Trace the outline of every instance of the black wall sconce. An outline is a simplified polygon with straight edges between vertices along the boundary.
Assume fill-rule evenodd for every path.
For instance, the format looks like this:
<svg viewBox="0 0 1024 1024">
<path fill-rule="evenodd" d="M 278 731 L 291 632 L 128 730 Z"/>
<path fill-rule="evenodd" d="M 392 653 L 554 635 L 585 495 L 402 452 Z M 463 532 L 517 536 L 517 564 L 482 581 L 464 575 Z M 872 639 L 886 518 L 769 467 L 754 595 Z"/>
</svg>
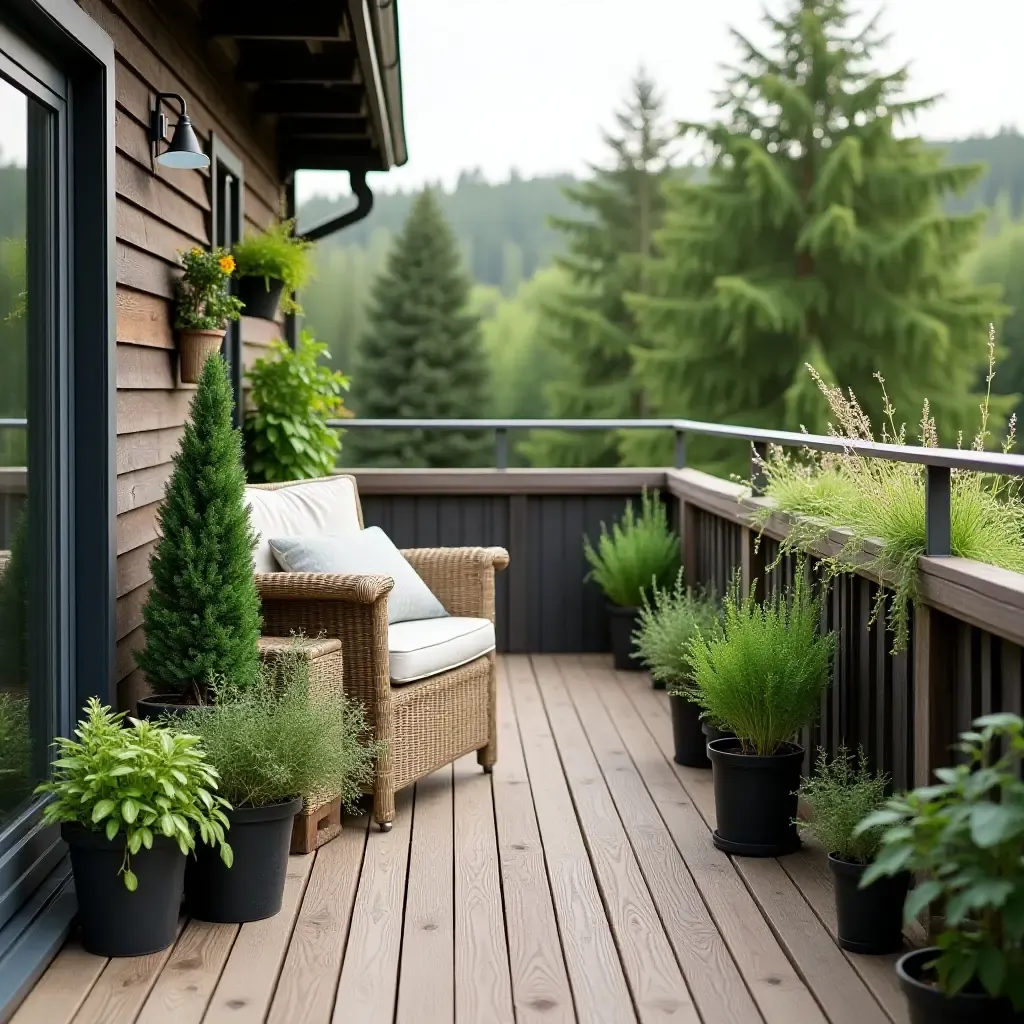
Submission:
<svg viewBox="0 0 1024 1024">
<path fill-rule="evenodd" d="M 186 111 L 186 103 L 181 95 L 173 93 L 158 93 L 154 101 L 150 124 L 150 139 L 156 161 L 166 167 L 177 169 L 201 169 L 210 166 L 210 158 L 202 149 Z M 159 145 L 166 141 L 168 126 L 167 116 L 161 111 L 161 103 L 169 100 L 175 100 L 181 107 L 180 115 L 169 144 L 162 152 L 157 152 Z"/>
</svg>

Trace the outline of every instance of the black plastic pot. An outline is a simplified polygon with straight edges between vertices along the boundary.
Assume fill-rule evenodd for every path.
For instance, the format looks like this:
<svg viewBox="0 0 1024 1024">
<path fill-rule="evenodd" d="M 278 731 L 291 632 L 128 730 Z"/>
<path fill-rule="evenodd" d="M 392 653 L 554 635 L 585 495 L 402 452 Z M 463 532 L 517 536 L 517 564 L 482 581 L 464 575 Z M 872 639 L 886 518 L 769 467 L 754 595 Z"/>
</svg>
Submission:
<svg viewBox="0 0 1024 1024">
<path fill-rule="evenodd" d="M 196 858 L 189 860 L 185 878 L 185 904 L 188 915 L 204 921 L 228 923 L 241 923 L 262 920 L 273 916 L 281 910 L 294 815 L 301 809 L 302 801 L 298 798 L 286 802 L 253 808 L 240 808 L 226 812 L 231 825 L 227 838 L 234 855 L 231 869 L 224 865 L 218 849 L 199 843 L 196 847 Z"/>
<path fill-rule="evenodd" d="M 1024 1024 L 1024 1012 L 1015 1011 L 1008 999 L 995 999 L 982 992 L 963 992 L 948 998 L 934 985 L 934 975 L 926 966 L 937 958 L 941 951 L 933 947 L 909 952 L 899 959 L 896 966 L 900 986 L 908 1001 L 911 1024 Z"/>
<path fill-rule="evenodd" d="M 855 953 L 876 955 L 893 953 L 903 949 L 902 920 L 903 907 L 911 881 L 911 875 L 905 872 L 895 876 L 880 878 L 864 889 L 859 888 L 862 876 L 869 865 L 843 860 L 829 853 L 828 862 L 833 876 L 837 918 L 838 943 L 841 947 Z"/>
<path fill-rule="evenodd" d="M 707 743 L 720 739 L 732 738 L 736 735 L 730 731 L 723 731 L 706 720 L 702 720 L 701 729 Z"/>
<path fill-rule="evenodd" d="M 244 315 L 271 320 L 277 319 L 278 308 L 284 285 L 282 279 L 246 276 L 237 280 L 237 295 L 244 305 Z"/>
<path fill-rule="evenodd" d="M 621 671 L 643 671 L 646 667 L 633 656 L 633 633 L 637 627 L 638 609 L 634 607 L 623 607 L 608 605 L 609 627 L 615 669 Z"/>
<path fill-rule="evenodd" d="M 707 742 L 700 717 L 701 711 L 699 707 L 684 696 L 669 694 L 669 700 L 671 709 L 674 745 L 674 760 L 679 764 L 696 768 L 711 768 L 711 763 L 707 754 Z"/>
<path fill-rule="evenodd" d="M 799 848 L 800 841 L 794 821 L 797 813 L 797 792 L 804 752 L 798 744 L 785 743 L 781 752 L 768 756 L 742 754 L 740 742 L 734 738 L 722 738 L 709 743 L 708 750 L 712 764 L 717 823 L 713 836 L 714 846 L 733 854 L 755 857 L 775 857 L 793 852 Z"/>
<path fill-rule="evenodd" d="M 197 705 L 185 704 L 178 695 L 170 694 L 156 694 L 139 699 L 136 704 L 136 716 L 141 720 L 156 721 L 165 715 L 180 716 Z"/>
<path fill-rule="evenodd" d="M 82 945 L 89 953 L 106 957 L 128 957 L 144 955 L 168 948 L 175 940 L 182 895 L 186 860 L 175 841 L 159 834 L 154 835 L 152 850 L 142 849 L 130 857 L 130 867 L 139 882 L 133 893 L 126 888 L 121 870 L 125 852 L 125 837 L 123 833 L 108 841 L 104 832 L 92 832 L 74 823 L 62 823 L 61 836 L 68 845 L 75 885 Z"/>
</svg>

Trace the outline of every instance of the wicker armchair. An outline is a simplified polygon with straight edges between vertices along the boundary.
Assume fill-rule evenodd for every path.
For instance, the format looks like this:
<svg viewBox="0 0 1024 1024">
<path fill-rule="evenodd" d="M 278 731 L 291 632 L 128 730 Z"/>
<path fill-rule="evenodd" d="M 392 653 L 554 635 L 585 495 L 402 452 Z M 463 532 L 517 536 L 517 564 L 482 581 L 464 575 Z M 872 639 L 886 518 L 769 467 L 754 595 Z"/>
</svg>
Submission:
<svg viewBox="0 0 1024 1024">
<path fill-rule="evenodd" d="M 372 788 L 375 820 L 383 831 L 389 830 L 395 815 L 395 793 L 474 749 L 483 770 L 489 772 L 496 761 L 496 666 L 493 652 L 446 672 L 415 682 L 392 685 L 389 665 L 387 596 L 393 585 L 391 577 L 275 572 L 255 574 L 262 602 L 265 634 L 284 637 L 298 631 L 310 636 L 338 637 L 343 645 L 345 693 L 362 701 L 376 738 L 385 744 Z M 495 572 L 508 565 L 509 556 L 503 548 L 408 549 L 402 552 L 450 615 L 495 619 Z M 352 479 L 359 525 L 364 525 L 356 488 Z M 276 489 L 294 484 L 259 485 L 261 489 Z"/>
</svg>

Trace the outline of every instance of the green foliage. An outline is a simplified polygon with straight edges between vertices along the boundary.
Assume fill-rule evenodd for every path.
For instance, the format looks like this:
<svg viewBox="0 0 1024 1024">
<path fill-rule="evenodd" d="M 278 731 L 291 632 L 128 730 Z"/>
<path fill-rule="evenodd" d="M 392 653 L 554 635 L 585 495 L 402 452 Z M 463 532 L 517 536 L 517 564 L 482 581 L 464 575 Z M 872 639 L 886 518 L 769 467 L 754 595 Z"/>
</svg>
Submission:
<svg viewBox="0 0 1024 1024">
<path fill-rule="evenodd" d="M 829 686 L 835 641 L 834 634 L 820 632 L 822 605 L 807 577 L 806 567 L 799 565 L 793 587 L 760 603 L 752 593 L 742 600 L 735 585 L 725 599 L 722 634 L 698 634 L 687 646 L 692 670 L 692 700 L 700 706 L 710 720 L 736 733 L 746 753 L 770 756 L 813 720 L 818 710 L 822 692 Z"/>
<path fill-rule="evenodd" d="M 30 700 L 0 691 L 0 816 L 21 804 L 30 791 L 31 763 L 32 747 L 29 714 Z"/>
<path fill-rule="evenodd" d="M 994 996 L 1009 996 L 1018 1011 L 1024 1010 L 1024 782 L 1020 768 L 1024 757 L 1024 720 L 1015 715 L 1001 714 L 976 719 L 973 731 L 962 734 L 958 748 L 966 759 L 956 766 L 936 770 L 937 783 L 891 799 L 884 808 L 868 816 L 857 828 L 861 833 L 884 828 L 881 852 L 862 880 L 862 885 L 906 870 L 926 876 L 909 895 L 903 913 L 909 923 L 931 904 L 940 907 L 944 926 L 936 944 L 942 949 L 935 965 L 939 988 L 948 995 L 980 988 Z"/>
<path fill-rule="evenodd" d="M 284 282 L 284 294 L 281 305 L 282 312 L 301 314 L 303 309 L 291 298 L 291 293 L 304 288 L 312 278 L 314 271 L 312 252 L 313 244 L 294 234 L 295 224 L 294 219 L 278 222 L 262 233 L 251 233 L 243 240 L 235 244 L 232 250 L 237 266 L 237 277 L 262 277 L 268 290 L 272 277 Z"/>
<path fill-rule="evenodd" d="M 933 101 L 906 99 L 907 68 L 881 74 L 874 66 L 883 38 L 873 23 L 862 28 L 848 0 L 789 0 L 778 17 L 766 19 L 771 42 L 761 47 L 734 31 L 741 60 L 727 72 L 715 122 L 683 125 L 685 133 L 704 145 L 707 177 L 667 182 L 665 224 L 655 239 L 659 252 L 649 263 L 649 284 L 632 299 L 648 347 L 635 349 L 638 378 L 650 399 L 649 414 L 823 432 L 825 417 L 803 365 L 815 365 L 827 380 L 840 380 L 862 393 L 875 367 L 900 385 L 892 398 L 901 407 L 918 408 L 926 394 L 951 441 L 972 416 L 985 361 L 984 329 L 998 314 L 995 291 L 967 283 L 959 267 L 983 228 L 984 213 L 950 216 L 943 212 L 944 199 L 966 192 L 984 173 L 981 164 L 943 164 L 943 152 L 902 131 L 900 127 Z M 694 439 L 689 459 L 712 469 L 743 453 L 716 439 Z M 648 466 L 669 461 L 668 440 L 656 451 L 629 451 Z"/>
<path fill-rule="evenodd" d="M 688 658 L 688 643 L 698 634 L 711 636 L 720 628 L 721 610 L 712 593 L 694 592 L 684 587 L 684 573 L 680 568 L 672 588 L 654 586 L 650 598 L 646 592 L 642 596 L 638 626 L 633 636 L 633 649 L 639 660 L 648 668 L 653 679 L 667 684 L 671 694 L 687 695 L 691 667 Z"/>
<path fill-rule="evenodd" d="M 196 247 L 178 254 L 185 272 L 176 281 L 176 329 L 223 330 L 228 322 L 237 320 L 241 317 L 242 304 L 239 299 L 229 293 L 229 280 L 236 263 L 231 255 L 219 247 L 208 251 Z"/>
<path fill-rule="evenodd" d="M 361 341 L 352 399 L 359 416 L 366 418 L 476 418 L 484 414 L 487 403 L 487 365 L 481 341 L 479 317 L 469 311 L 471 282 L 465 273 L 450 229 L 444 220 L 434 191 L 422 191 L 389 255 L 386 269 L 375 282 L 369 326 Z M 493 439 L 484 432 L 408 430 L 377 431 L 353 430 L 346 441 L 345 463 L 359 466 L 448 467 L 492 464 Z"/>
<path fill-rule="evenodd" d="M 820 540 L 835 526 L 852 531 L 850 539 L 836 555 L 824 562 L 832 575 L 867 566 L 889 582 L 895 592 L 888 609 L 896 651 L 906 649 L 910 605 L 918 596 L 918 558 L 925 553 L 925 467 L 860 456 L 847 451 L 836 455 L 807 453 L 801 460 L 775 449 L 766 464 L 767 493 L 781 510 L 804 518 L 780 547 L 782 552 L 805 548 Z M 1021 478 L 989 476 L 954 469 L 951 480 L 951 553 L 1018 572 L 1024 572 L 1024 506 L 1020 499 Z M 829 403 L 835 424 L 828 428 L 834 436 L 874 441 L 871 421 L 852 392 L 827 385 L 813 369 L 814 377 Z M 896 427 L 895 412 L 879 375 L 885 416 L 880 443 L 906 444 L 905 426 Z M 982 452 L 990 445 L 989 396 L 981 403 L 981 421 L 971 449 Z M 923 408 L 919 440 L 925 447 L 938 445 L 938 431 L 927 400 Z M 880 589 L 873 615 L 882 614 L 887 592 Z M 989 388 L 994 376 L 994 338 L 990 338 Z M 1008 452 L 1015 442 L 1013 420 L 1002 449 Z M 753 517 L 763 523 L 772 512 L 767 508 Z"/>
<path fill-rule="evenodd" d="M 11 536 L 9 557 L 5 565 L 0 567 L 0 688 L 19 689 L 28 684 L 28 590 L 29 580 L 27 543 L 28 539 L 28 507 L 26 503 L 19 513 Z"/>
<path fill-rule="evenodd" d="M 143 848 L 151 849 L 156 833 L 175 840 L 184 855 L 194 850 L 196 831 L 205 844 L 219 847 L 223 862 L 231 867 L 232 851 L 225 838 L 227 800 L 217 794 L 218 778 L 216 770 L 208 763 L 197 737 L 146 721 L 130 720 L 131 728 L 122 727 L 123 714 L 114 714 L 93 697 L 87 705 L 87 716 L 74 732 L 77 739 L 57 738 L 60 757 L 54 761 L 54 779 L 38 786 L 36 792 L 50 794 L 55 798 L 44 809 L 45 823 L 72 822 L 92 832 L 103 831 L 110 842 L 123 833 L 126 853 L 120 870 L 127 890 L 134 891 L 138 885 L 129 858 Z"/>
<path fill-rule="evenodd" d="M 565 189 L 567 197 L 575 204 L 577 217 L 553 219 L 553 226 L 564 236 L 566 252 L 555 260 L 571 284 L 542 309 L 549 344 L 561 354 L 561 374 L 550 382 L 546 391 L 551 416 L 562 418 L 632 418 L 646 415 L 644 390 L 633 373 L 634 349 L 640 342 L 633 312 L 624 301 L 625 293 L 642 288 L 645 276 L 643 260 L 652 255 L 654 233 L 660 225 L 665 204 L 660 185 L 671 175 L 670 152 L 675 133 L 665 122 L 662 100 L 650 78 L 641 70 L 633 80 L 628 104 L 616 114 L 617 130 L 603 139 L 611 153 L 608 165 L 595 167 L 592 179 Z M 619 464 L 622 437 L 612 432 L 538 432 L 522 447 L 536 465 L 606 466 Z"/>
<path fill-rule="evenodd" d="M 613 525 L 610 532 L 603 522 L 596 549 L 588 537 L 584 536 L 584 554 L 591 567 L 586 579 L 597 583 L 611 603 L 620 607 L 640 607 L 648 590 L 668 586 L 679 570 L 679 538 L 669 526 L 667 510 L 657 491 L 650 493 L 645 489 L 642 494 L 640 516 L 636 515 L 633 502 L 628 502 L 621 520 Z"/>
<path fill-rule="evenodd" d="M 0 229 L 0 417 L 21 418 L 27 416 L 27 326 L 26 255 L 24 206 L 18 212 L 21 223 L 16 225 L 17 237 L 4 237 Z M 0 466 L 25 466 L 27 457 L 27 431 L 19 429 L 0 428 Z M 24 202 L 24 168 L 18 168 L 22 181 L 7 182 L 16 197 L 20 189 L 20 200 Z M 0 166 L 0 183 L 11 177 L 5 173 L 13 168 Z M 5 198 L 0 188 L 0 208 L 4 203 Z"/>
<path fill-rule="evenodd" d="M 244 420 L 245 455 L 249 479 L 255 482 L 271 482 L 320 477 L 331 473 L 341 446 L 339 432 L 327 425 L 326 420 L 344 415 L 342 392 L 349 389 L 348 378 L 322 364 L 320 359 L 331 359 L 327 345 L 317 341 L 309 332 L 303 330 L 296 350 L 277 340 L 271 345 L 273 355 L 259 358 L 247 373 L 251 386 L 250 399 L 254 408 Z"/>
<path fill-rule="evenodd" d="M 879 828 L 857 831 L 857 827 L 867 815 L 879 809 L 886 802 L 887 775 L 872 773 L 864 750 L 859 748 L 856 757 L 844 746 L 840 746 L 835 759 L 830 760 L 824 748 L 819 748 L 814 774 L 801 783 L 798 794 L 810 809 L 811 819 L 796 822 L 802 833 L 814 838 L 828 852 L 845 861 L 866 863 L 874 859 L 881 845 L 882 832 Z"/>
<path fill-rule="evenodd" d="M 143 611 L 146 645 L 136 653 L 136 660 L 154 689 L 180 694 L 202 704 L 207 684 L 213 679 L 223 678 L 245 686 L 257 673 L 261 614 L 253 573 L 252 553 L 256 542 L 244 497 L 245 484 L 240 431 L 231 428 L 232 393 L 224 360 L 214 354 L 205 364 L 158 517 L 161 533 L 150 563 L 153 579 Z"/>
<path fill-rule="evenodd" d="M 308 661 L 296 650 L 288 650 L 261 668 L 253 685 L 242 687 L 226 683 L 218 687 L 213 707 L 191 709 L 178 720 L 180 727 L 199 736 L 209 761 L 219 771 L 221 792 L 237 807 L 263 806 L 302 796 L 308 798 L 326 795 L 330 799 L 341 796 L 346 806 L 352 804 L 372 777 L 378 755 L 383 751 L 379 744 L 365 741 L 368 725 L 362 705 L 358 701 L 311 689 Z"/>
</svg>

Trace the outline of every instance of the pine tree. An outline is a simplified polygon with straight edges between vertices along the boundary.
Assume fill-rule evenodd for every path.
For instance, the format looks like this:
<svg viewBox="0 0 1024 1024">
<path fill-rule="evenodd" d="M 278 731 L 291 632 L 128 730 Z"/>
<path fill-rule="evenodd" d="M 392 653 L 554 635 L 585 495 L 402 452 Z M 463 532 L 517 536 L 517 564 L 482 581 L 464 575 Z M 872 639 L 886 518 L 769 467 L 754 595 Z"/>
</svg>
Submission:
<svg viewBox="0 0 1024 1024">
<path fill-rule="evenodd" d="M 260 603 L 254 581 L 252 557 L 255 541 L 244 497 L 241 432 L 231 426 L 232 392 L 224 360 L 216 355 L 206 361 L 159 514 L 161 534 L 151 561 L 152 583 L 143 612 L 146 645 L 135 656 L 155 692 L 180 694 L 191 700 L 204 700 L 207 685 L 218 677 L 243 686 L 256 675 L 261 622 Z"/>
<path fill-rule="evenodd" d="M 664 206 L 661 185 L 672 172 L 669 152 L 674 135 L 664 124 L 662 101 L 652 80 L 641 70 L 632 83 L 630 100 L 615 116 L 617 132 L 603 135 L 612 157 L 606 166 L 594 166 L 591 179 L 564 190 L 580 211 L 578 219 L 556 218 L 551 223 L 563 234 L 567 252 L 556 260 L 568 275 L 570 286 L 555 303 L 546 306 L 543 327 L 550 345 L 561 353 L 566 364 L 566 374 L 548 386 L 549 415 L 558 418 L 633 418 L 647 415 L 644 391 L 633 371 L 633 349 L 639 341 L 634 315 L 623 299 L 627 292 L 643 288 L 644 259 L 652 255 L 654 234 L 661 222 Z M 545 432 L 521 447 L 536 465 L 612 466 L 620 461 L 621 437 L 601 432 Z"/>
<path fill-rule="evenodd" d="M 469 311 L 471 281 L 463 268 L 456 242 L 431 189 L 420 193 L 373 289 L 368 328 L 361 341 L 353 381 L 353 405 L 362 418 L 463 419 L 485 417 L 488 393 L 487 367 L 481 341 L 479 317 Z M 350 430 L 343 457 L 348 464 L 436 468 L 493 464 L 493 439 L 476 432 L 405 430 Z"/>
<path fill-rule="evenodd" d="M 853 388 L 877 424 L 884 410 L 873 372 L 882 372 L 899 417 L 914 423 L 927 396 L 948 442 L 962 426 L 973 435 L 987 349 L 987 326 L 997 313 L 993 290 L 972 286 L 960 272 L 962 260 L 975 244 L 985 215 L 946 216 L 940 204 L 946 197 L 966 191 L 983 173 L 980 165 L 944 166 L 942 152 L 893 131 L 936 99 L 905 100 L 906 68 L 882 75 L 871 66 L 881 38 L 875 19 L 856 29 L 847 0 L 791 0 L 783 17 L 764 17 L 775 43 L 764 51 L 734 31 L 742 56 L 718 97 L 719 121 L 682 127 L 706 143 L 710 164 L 705 182 L 668 182 L 665 225 L 656 238 L 660 253 L 650 264 L 651 288 L 634 305 L 651 350 L 638 349 L 638 379 L 654 401 L 653 414 L 782 428 L 823 430 L 828 411 L 807 371 L 810 363 L 829 381 Z M 690 448 L 712 464 L 731 449 L 708 439 Z M 666 459 L 665 449 L 633 457 Z"/>
</svg>

